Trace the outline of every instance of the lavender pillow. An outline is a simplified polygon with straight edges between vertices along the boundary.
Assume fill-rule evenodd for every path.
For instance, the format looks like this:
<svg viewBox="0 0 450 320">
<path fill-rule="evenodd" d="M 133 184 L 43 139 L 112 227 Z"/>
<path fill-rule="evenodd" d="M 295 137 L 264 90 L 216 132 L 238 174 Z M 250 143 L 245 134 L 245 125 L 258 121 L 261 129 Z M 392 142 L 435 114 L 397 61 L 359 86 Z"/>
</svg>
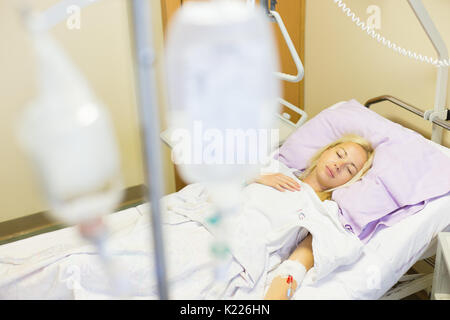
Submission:
<svg viewBox="0 0 450 320">
<path fill-rule="evenodd" d="M 370 141 L 376 150 L 373 165 L 366 175 L 359 181 L 350 186 L 333 191 L 332 199 L 337 202 L 342 214 L 341 219 L 356 234 L 366 243 L 379 227 L 386 227 L 398 221 L 403 217 L 413 214 L 421 210 L 428 200 L 446 194 L 450 191 L 450 158 L 419 134 L 387 119 L 370 110 L 355 100 L 351 100 L 324 110 L 290 135 L 274 157 L 289 167 L 304 170 L 309 160 L 318 149 L 348 133 L 358 134 Z"/>
</svg>

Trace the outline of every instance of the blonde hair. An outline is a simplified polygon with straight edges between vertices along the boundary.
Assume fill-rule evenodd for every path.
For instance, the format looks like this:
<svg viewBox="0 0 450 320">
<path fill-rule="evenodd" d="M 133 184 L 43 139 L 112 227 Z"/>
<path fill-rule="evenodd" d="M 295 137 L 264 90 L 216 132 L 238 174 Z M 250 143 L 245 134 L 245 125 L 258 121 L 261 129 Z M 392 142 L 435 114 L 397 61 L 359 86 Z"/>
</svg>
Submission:
<svg viewBox="0 0 450 320">
<path fill-rule="evenodd" d="M 325 146 L 316 152 L 313 157 L 309 161 L 309 165 L 307 169 L 299 176 L 299 179 L 303 179 L 307 177 L 316 167 L 319 159 L 323 152 L 337 145 L 347 142 L 351 142 L 356 143 L 362 147 L 366 151 L 367 155 L 367 159 L 360 171 L 357 172 L 349 181 L 342 185 L 328 190 L 322 191 L 330 193 L 335 190 L 352 184 L 360 179 L 365 175 L 372 165 L 374 156 L 374 150 L 370 142 L 364 138 L 358 135 L 354 134 L 346 134 L 339 139 Z"/>
</svg>

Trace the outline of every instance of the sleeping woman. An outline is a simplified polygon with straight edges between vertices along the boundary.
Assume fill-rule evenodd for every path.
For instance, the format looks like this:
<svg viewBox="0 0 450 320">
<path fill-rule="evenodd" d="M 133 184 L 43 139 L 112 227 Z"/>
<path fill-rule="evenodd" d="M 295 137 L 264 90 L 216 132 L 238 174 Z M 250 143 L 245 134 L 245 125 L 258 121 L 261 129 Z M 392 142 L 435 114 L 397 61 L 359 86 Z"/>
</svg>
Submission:
<svg viewBox="0 0 450 320">
<path fill-rule="evenodd" d="M 167 272 L 173 299 L 207 299 L 212 298 L 265 299 L 289 299 L 301 285 L 306 272 L 314 266 L 312 277 L 316 274 L 317 279 L 330 273 L 332 268 L 342 265 L 359 256 L 360 240 L 340 225 L 336 203 L 326 201 L 336 189 L 350 184 L 361 178 L 371 166 L 374 152 L 368 141 L 354 135 L 347 135 L 321 149 L 311 160 L 309 166 L 299 177 L 300 181 L 280 173 L 261 176 L 242 191 L 247 201 L 240 214 L 229 215 L 231 228 L 229 245 L 234 257 L 228 261 L 230 266 L 225 281 L 214 281 L 209 268 L 212 258 L 210 246 L 214 229 L 203 228 L 206 212 L 214 213 L 216 209 L 207 201 L 208 195 L 204 184 L 192 184 L 174 194 L 167 195 L 165 202 L 169 209 L 164 230 L 173 241 L 168 241 L 168 266 Z M 111 288 L 103 266 L 99 263 L 97 254 L 78 237 L 74 229 L 68 229 L 59 235 L 64 237 L 63 243 L 42 239 L 39 256 L 32 250 L 27 250 L 18 259 L 9 257 L 9 246 L 0 251 L 0 269 L 4 268 L 0 278 L 0 298 L 25 299 L 102 299 L 111 297 Z M 147 276 L 155 265 L 149 259 L 149 228 L 151 219 L 147 219 L 148 215 L 132 213 L 131 223 L 118 222 L 126 229 L 114 231 L 108 240 L 111 252 L 121 271 L 121 283 L 129 285 L 124 292 L 131 297 L 154 299 L 158 296 L 156 278 Z M 73 280 L 73 266 L 81 270 Z M 300 220 L 301 214 L 296 214 L 299 208 L 304 211 L 305 217 Z M 290 193 L 299 190 L 300 185 L 303 191 Z M 287 283 L 286 277 L 293 280 Z"/>
<path fill-rule="evenodd" d="M 362 137 L 355 135 L 346 135 L 319 150 L 312 158 L 307 169 L 297 177 L 311 187 L 322 201 L 331 199 L 331 195 L 334 190 L 351 184 L 361 179 L 372 165 L 374 155 L 374 151 L 370 143 Z M 308 234 L 297 246 L 286 260 L 277 268 L 275 276 L 265 295 L 265 299 L 289 299 L 300 285 L 307 271 L 314 266 L 314 259 L 312 245 L 312 235 Z M 263 175 L 254 182 L 273 187 L 282 192 L 300 190 L 300 184 L 290 177 L 280 173 Z"/>
</svg>

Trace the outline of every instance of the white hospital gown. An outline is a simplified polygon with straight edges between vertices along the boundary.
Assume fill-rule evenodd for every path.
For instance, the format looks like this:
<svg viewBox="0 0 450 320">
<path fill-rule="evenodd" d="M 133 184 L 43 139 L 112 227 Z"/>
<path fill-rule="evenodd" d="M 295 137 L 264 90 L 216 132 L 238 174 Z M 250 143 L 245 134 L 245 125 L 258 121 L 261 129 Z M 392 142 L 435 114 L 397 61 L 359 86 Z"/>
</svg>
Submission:
<svg viewBox="0 0 450 320">
<path fill-rule="evenodd" d="M 301 190 L 293 192 L 289 191 L 281 192 L 271 187 L 254 183 L 245 187 L 242 193 L 241 206 L 238 212 L 226 218 L 229 245 L 234 258 L 242 266 L 241 278 L 237 277 L 228 284 L 228 291 L 224 294 L 224 298 L 236 298 L 240 299 L 255 298 L 262 298 L 265 290 L 271 281 L 270 273 L 283 261 L 288 258 L 290 254 L 309 232 L 313 235 L 313 242 L 314 266 L 309 273 L 313 281 L 317 281 L 330 273 L 339 266 L 352 263 L 360 256 L 362 249 L 362 244 L 358 238 L 342 226 L 338 218 L 338 207 L 334 201 L 321 201 L 309 185 L 300 181 Z M 180 207 L 171 209 L 203 224 L 214 235 L 214 229 L 209 226 L 206 220 L 208 215 L 184 211 Z M 192 197 L 195 193 L 208 196 L 201 184 L 193 184 L 180 191 L 180 195 L 184 194 Z M 285 170 L 285 174 L 294 177 L 290 172 Z M 246 285 L 242 285 L 243 278 L 247 279 Z M 239 280 L 240 284 L 231 283 Z"/>
<path fill-rule="evenodd" d="M 263 213 L 268 222 L 265 239 L 268 256 L 267 271 L 272 271 L 283 261 L 288 258 L 290 254 L 310 232 L 313 237 L 312 243 L 314 258 L 314 266 L 310 272 L 314 282 L 326 276 L 339 266 L 353 263 L 358 258 L 362 251 L 362 244 L 356 236 L 341 226 L 337 215 L 339 214 L 337 206 L 333 201 L 321 201 L 309 185 L 300 181 L 301 190 L 293 192 L 289 191 L 275 193 L 266 186 L 258 185 L 251 185 L 243 192 L 248 193 L 253 188 L 259 188 L 258 198 L 249 198 L 250 203 Z M 269 284 L 273 277 L 267 278 Z"/>
</svg>

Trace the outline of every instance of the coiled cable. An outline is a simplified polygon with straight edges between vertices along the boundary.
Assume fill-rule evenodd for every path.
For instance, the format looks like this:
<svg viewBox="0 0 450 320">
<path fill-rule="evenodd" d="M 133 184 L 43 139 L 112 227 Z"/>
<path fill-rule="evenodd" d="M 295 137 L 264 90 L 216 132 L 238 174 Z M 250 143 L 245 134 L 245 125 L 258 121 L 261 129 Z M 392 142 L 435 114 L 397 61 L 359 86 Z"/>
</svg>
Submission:
<svg viewBox="0 0 450 320">
<path fill-rule="evenodd" d="M 342 10 L 360 29 L 364 31 L 370 36 L 385 46 L 395 51 L 396 52 L 415 60 L 434 65 L 436 67 L 450 67 L 450 61 L 445 59 L 441 60 L 437 59 L 414 52 L 406 49 L 387 39 L 365 23 L 353 12 L 351 10 L 342 0 L 333 0 Z"/>
</svg>

